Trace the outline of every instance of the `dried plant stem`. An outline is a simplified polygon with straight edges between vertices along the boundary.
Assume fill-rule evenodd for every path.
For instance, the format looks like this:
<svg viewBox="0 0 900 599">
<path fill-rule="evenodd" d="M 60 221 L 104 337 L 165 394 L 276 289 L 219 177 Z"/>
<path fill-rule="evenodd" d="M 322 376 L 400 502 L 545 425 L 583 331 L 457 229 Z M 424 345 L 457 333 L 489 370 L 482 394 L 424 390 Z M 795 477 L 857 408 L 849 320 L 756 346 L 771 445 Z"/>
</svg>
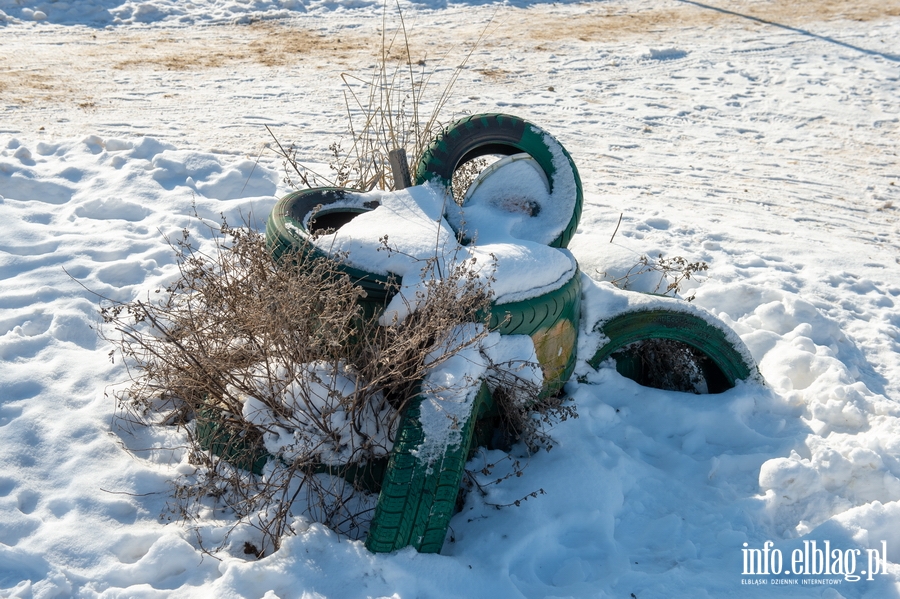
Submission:
<svg viewBox="0 0 900 599">
<path fill-rule="evenodd" d="M 175 510 L 185 519 L 194 520 L 211 495 L 263 535 L 257 554 L 276 549 L 294 514 L 304 513 L 351 534 L 364 532 L 370 509 L 343 480 L 317 474 L 325 464 L 368 464 L 389 454 L 398 416 L 427 373 L 460 350 L 480 342 L 484 334 L 461 338 L 448 334 L 462 322 L 483 322 L 489 313 L 490 287 L 473 271 L 473 264 L 443 256 L 421 261 L 428 292 L 404 321 L 381 327 L 360 305 L 361 292 L 341 270 L 341 256 L 315 257 L 303 250 L 277 264 L 270 256 L 262 233 L 221 223 L 210 253 L 196 248 L 187 229 L 173 244 L 180 275 L 167 287 L 147 298 L 124 303 L 106 300 L 101 304 L 102 334 L 129 366 L 131 385 L 116 394 L 121 421 L 152 426 L 179 426 L 187 433 L 190 458 L 200 473 L 175 485 Z M 257 456 L 271 452 L 270 467 L 261 478 L 249 475 Z M 431 272 L 440 262 L 447 266 L 442 279 Z"/>
</svg>

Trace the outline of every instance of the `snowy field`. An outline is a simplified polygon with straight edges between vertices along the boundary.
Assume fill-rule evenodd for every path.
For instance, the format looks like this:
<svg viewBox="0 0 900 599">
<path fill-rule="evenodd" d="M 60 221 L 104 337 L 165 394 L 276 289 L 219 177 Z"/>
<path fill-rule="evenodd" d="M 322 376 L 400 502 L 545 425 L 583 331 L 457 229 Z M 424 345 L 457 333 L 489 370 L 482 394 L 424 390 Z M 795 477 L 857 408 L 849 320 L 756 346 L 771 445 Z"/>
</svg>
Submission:
<svg viewBox="0 0 900 599">
<path fill-rule="evenodd" d="M 554 427 L 555 448 L 528 457 L 524 475 L 490 487 L 487 498 L 471 492 L 440 555 L 420 555 L 410 549 L 382 556 L 301 517 L 276 553 L 257 560 L 236 551 L 204 554 L 197 539 L 215 544 L 229 525 L 212 514 L 193 529 L 175 521 L 168 507 L 170 482 L 189 472 L 180 431 L 122 429 L 114 420 L 113 386 L 127 374 L 96 334 L 98 293 L 121 301 L 139 297 L 173 277 L 176 263 L 164 237 L 187 227 L 203 235 L 190 213 L 262 223 L 278 197 L 289 191 L 265 125 L 310 163 L 327 163 L 329 145 L 346 133 L 342 72 L 366 77 L 380 55 L 381 5 L 368 0 L 88 0 L 70 1 L 0 0 L 0 478 L 0 597 L 511 598 L 900 597 L 900 44 L 900 3 L 896 0 L 708 0 L 616 0 L 581 3 L 402 2 L 414 59 L 433 75 L 426 110 L 486 26 L 488 31 L 461 73 L 442 116 L 445 121 L 475 112 L 507 112 L 530 120 L 552 133 L 572 153 L 584 183 L 585 211 L 570 247 L 584 272 L 597 280 L 626 271 L 642 254 L 676 256 L 709 263 L 708 275 L 689 284 L 698 304 L 734 327 L 756 359 L 767 384 L 745 383 L 721 395 L 699 396 L 643 388 L 607 367 L 566 388 L 581 416 Z M 781 576 L 747 576 L 744 549 L 784 557 Z M 808 557 L 827 545 L 838 556 L 823 574 Z M 473 470 L 505 457 L 495 452 L 474 458 Z M 545 492 L 516 506 L 496 509 L 539 490 Z"/>
</svg>

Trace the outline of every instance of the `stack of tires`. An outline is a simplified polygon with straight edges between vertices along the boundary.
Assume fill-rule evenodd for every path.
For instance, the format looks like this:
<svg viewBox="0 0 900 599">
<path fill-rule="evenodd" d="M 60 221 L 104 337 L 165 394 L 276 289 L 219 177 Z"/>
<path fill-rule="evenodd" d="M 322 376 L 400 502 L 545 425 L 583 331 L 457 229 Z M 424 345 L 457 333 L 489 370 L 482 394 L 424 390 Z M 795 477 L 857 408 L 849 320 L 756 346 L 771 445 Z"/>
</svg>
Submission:
<svg viewBox="0 0 900 599">
<path fill-rule="evenodd" d="M 415 454 L 426 438 L 420 420 L 421 395 L 410 401 L 401 419 L 393 448 L 381 481 L 379 499 L 365 545 L 373 552 L 388 552 L 411 545 L 421 552 L 440 552 L 455 507 L 465 465 L 475 440 L 476 423 L 494 409 L 490 391 L 482 382 L 467 419 L 460 423 L 460 442 L 447 446 L 440 457 L 427 465 Z M 451 195 L 453 175 L 462 164 L 485 155 L 513 156 L 526 153 L 543 174 L 551 195 L 560 188 L 568 191 L 563 199 L 571 213 L 559 231 L 550 232 L 549 246 L 564 251 L 578 227 L 584 199 L 578 170 L 567 151 L 548 132 L 520 118 L 502 114 L 481 114 L 461 119 L 447 128 L 423 154 L 415 172 L 415 184 L 437 183 Z M 490 327 L 505 335 L 530 335 L 544 374 L 543 396 L 558 393 L 575 369 L 577 335 L 581 313 L 581 272 L 576 268 L 562 285 L 524 300 L 492 305 Z M 620 372 L 639 381 L 638 368 L 628 365 L 626 348 L 647 339 L 669 339 L 685 343 L 709 358 L 717 391 L 729 388 L 749 375 L 753 368 L 724 332 L 704 319 L 685 312 L 664 309 L 620 314 L 603 322 L 601 331 L 607 340 L 589 363 L 596 367 L 609 357 L 621 358 Z M 326 255 L 310 241 L 318 230 L 336 230 L 362 212 L 376 207 L 346 201 L 355 192 L 334 187 L 296 191 L 278 201 L 266 225 L 266 242 L 276 259 L 299 251 Z M 364 307 L 368 316 L 380 313 L 390 299 L 389 275 L 370 273 L 342 264 L 338 267 L 365 290 Z"/>
<path fill-rule="evenodd" d="M 402 419 L 366 543 L 372 552 L 388 552 L 411 545 L 421 552 L 437 553 L 441 549 L 456 502 L 466 462 L 472 447 L 476 422 L 493 409 L 490 393 L 483 384 L 468 419 L 461 426 L 462 433 L 459 445 L 447 447 L 443 458 L 432 464 L 425 464 L 414 455 L 424 439 L 418 413 L 421 396 L 413 401 Z M 582 210 L 583 197 L 580 179 L 576 166 L 561 144 L 540 128 L 517 117 L 500 114 L 483 114 L 465 118 L 448 127 L 424 153 L 416 170 L 415 183 L 437 182 L 450 194 L 454 171 L 466 162 L 485 155 L 510 156 L 526 152 L 540 166 L 552 191 L 562 176 L 575 183 L 572 189 L 574 197 L 566 198 L 573 209 L 569 220 L 549 245 L 556 248 L 565 248 L 576 231 Z M 504 335 L 528 335 L 532 338 L 544 376 L 543 396 L 558 393 L 575 368 L 575 352 L 581 302 L 581 275 L 577 267 L 563 286 L 521 301 L 492 305 L 490 327 Z"/>
</svg>

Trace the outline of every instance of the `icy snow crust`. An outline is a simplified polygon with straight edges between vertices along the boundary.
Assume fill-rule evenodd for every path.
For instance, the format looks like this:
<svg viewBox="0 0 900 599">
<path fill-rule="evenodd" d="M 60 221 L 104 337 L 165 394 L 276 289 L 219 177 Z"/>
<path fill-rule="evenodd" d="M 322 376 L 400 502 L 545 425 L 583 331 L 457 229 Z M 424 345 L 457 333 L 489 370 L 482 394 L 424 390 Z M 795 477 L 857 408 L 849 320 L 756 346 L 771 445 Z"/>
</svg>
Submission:
<svg viewBox="0 0 900 599">
<path fill-rule="evenodd" d="M 555 449 L 526 458 L 519 446 L 510 455 L 527 465 L 523 475 L 489 485 L 510 472 L 505 453 L 480 451 L 468 466 L 487 494 L 469 493 L 441 555 L 377 554 L 299 516 L 279 552 L 258 560 L 243 553 L 243 542 L 259 543 L 259 535 L 211 502 L 195 534 L 167 510 L 172 480 L 195 475 L 179 428 L 135 429 L 113 422 L 112 385 L 127 379 L 124 367 L 95 336 L 97 297 L 80 286 L 122 301 L 145 296 L 174 277 L 174 259 L 161 234 L 176 237 L 184 226 L 205 242 L 211 234 L 189 217 L 193 208 L 215 223 L 223 212 L 234 225 L 249 214 L 259 228 L 285 188 L 278 160 L 256 157 L 268 136 L 258 123 L 298 123 L 304 151 L 326 159 L 326 147 L 344 131 L 338 66 L 309 54 L 289 69 L 251 64 L 178 70 L 114 67 L 126 39 L 153 46 L 161 35 L 198 39 L 213 49 L 227 28 L 190 27 L 174 18 L 110 31 L 53 25 L 90 19 L 94 9 L 184 10 L 197 23 L 230 18 L 218 10 L 238 3 L 143 1 L 1 2 L 0 53 L 6 87 L 28 74 L 43 82 L 78 77 L 64 103 L 2 91 L 0 133 L 0 596 L 29 598 L 388 597 L 592 597 L 885 599 L 900 593 L 900 324 L 898 121 L 897 41 L 900 23 L 886 4 L 860 0 L 837 5 L 849 17 L 820 17 L 833 2 L 794 3 L 789 9 L 811 14 L 795 19 L 777 3 L 735 2 L 728 9 L 794 28 L 777 27 L 685 3 L 634 1 L 499 8 L 509 24 L 468 60 L 447 115 L 500 108 L 551 129 L 573 154 L 585 185 L 585 211 L 569 249 L 591 278 L 622 276 L 645 253 L 708 261 L 710 276 L 687 283 L 698 304 L 732 327 L 758 363 L 767 385 L 743 384 L 718 396 L 701 397 L 643 388 L 605 367 L 566 387 L 581 417 L 554 426 Z M 838 585 L 750 586 L 742 583 L 742 545 L 760 549 L 768 539 L 787 557 L 807 541 L 863 551 L 888 544 L 888 574 Z M 417 31 L 429 42 L 476 37 L 497 6 L 418 7 Z M 343 10 L 352 4 L 336 2 L 318 16 L 295 13 L 302 27 L 310 21 L 337 37 L 382 24 L 381 9 Z M 600 282 L 587 288 L 580 341 L 588 351 L 592 325 L 603 318 L 602 298 L 628 305 Z M 87 46 L 110 65 L 85 72 L 65 60 Z M 212 558 L 201 551 L 197 537 L 214 546 L 230 531 L 230 549 Z M 95 108 L 78 108 L 80 89 L 95 90 Z M 496 510 L 541 488 L 546 493 L 514 507 Z M 24 18 L 24 8 L 46 12 L 44 21 Z M 372 47 L 350 58 L 368 66 Z M 653 290 L 656 279 L 636 281 L 636 289 Z"/>
</svg>

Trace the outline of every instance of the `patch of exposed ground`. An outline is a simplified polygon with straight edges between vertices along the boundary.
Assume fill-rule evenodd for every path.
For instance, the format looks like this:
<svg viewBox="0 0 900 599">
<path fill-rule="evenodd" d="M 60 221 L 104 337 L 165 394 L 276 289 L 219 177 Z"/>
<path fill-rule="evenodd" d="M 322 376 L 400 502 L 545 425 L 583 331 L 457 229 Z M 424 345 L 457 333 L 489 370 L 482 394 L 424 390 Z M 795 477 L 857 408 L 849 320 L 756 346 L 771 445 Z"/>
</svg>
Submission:
<svg viewBox="0 0 900 599">
<path fill-rule="evenodd" d="M 378 59 L 383 42 L 378 31 L 346 28 L 334 33 L 305 29 L 297 22 L 259 22 L 246 26 L 227 26 L 198 29 L 185 36 L 180 28 L 177 35 L 158 30 L 109 29 L 105 30 L 73 30 L 64 36 L 38 35 L 27 51 L 10 46 L 15 38 L 6 34 L 0 42 L 0 94 L 17 101 L 66 99 L 108 67 L 124 72 L 145 70 L 182 71 L 223 68 L 239 64 L 257 64 L 267 68 L 289 67 L 308 61 L 327 62 L 339 68 L 358 68 L 361 63 Z M 551 42 L 572 41 L 603 42 L 685 28 L 708 28 L 726 24 L 755 27 L 771 24 L 801 29 L 822 21 L 844 19 L 861 21 L 900 16 L 900 0 L 812 0 L 801 2 L 745 0 L 739 2 L 672 0 L 657 5 L 614 3 L 588 3 L 577 5 L 536 5 L 529 8 L 498 10 L 483 47 L 528 46 L 533 50 L 553 51 Z M 448 35 L 444 23 L 434 24 L 419 17 L 412 38 L 417 44 L 410 49 L 414 64 L 428 57 L 443 56 L 463 39 L 476 40 L 484 19 L 491 17 L 493 7 L 472 7 L 466 10 L 479 13 L 466 32 L 457 30 Z M 394 59 L 407 51 L 400 38 L 388 52 Z M 528 45 L 526 37 L 537 42 Z"/>
<path fill-rule="evenodd" d="M 167 70 L 187 70 L 225 67 L 233 63 L 257 63 L 267 67 L 290 66 L 306 59 L 320 60 L 324 58 L 340 63 L 346 62 L 352 53 L 364 48 L 376 47 L 376 42 L 381 42 L 376 37 L 344 32 L 337 36 L 308 31 L 293 25 L 267 22 L 254 24 L 246 27 L 232 26 L 223 28 L 224 35 L 215 35 L 216 30 L 204 32 L 214 34 L 190 39 L 178 39 L 166 36 L 151 40 L 141 40 L 140 35 L 125 46 L 124 55 L 114 63 L 115 68 L 124 70 L 146 67 Z"/>
<path fill-rule="evenodd" d="M 623 5 L 600 3 L 584 3 L 584 10 L 561 19 L 534 18 L 528 14 L 533 8 L 518 17 L 509 18 L 509 29 L 527 33 L 533 39 L 544 41 L 560 40 L 601 41 L 621 40 L 626 36 L 636 36 L 679 28 L 706 28 L 727 24 L 758 26 L 767 24 L 802 29 L 815 23 L 842 19 L 864 21 L 900 16 L 900 0 L 813 0 L 801 2 L 786 2 L 779 0 L 754 0 L 738 2 L 717 0 L 704 1 L 674 0 L 651 7 L 637 10 Z"/>
</svg>

